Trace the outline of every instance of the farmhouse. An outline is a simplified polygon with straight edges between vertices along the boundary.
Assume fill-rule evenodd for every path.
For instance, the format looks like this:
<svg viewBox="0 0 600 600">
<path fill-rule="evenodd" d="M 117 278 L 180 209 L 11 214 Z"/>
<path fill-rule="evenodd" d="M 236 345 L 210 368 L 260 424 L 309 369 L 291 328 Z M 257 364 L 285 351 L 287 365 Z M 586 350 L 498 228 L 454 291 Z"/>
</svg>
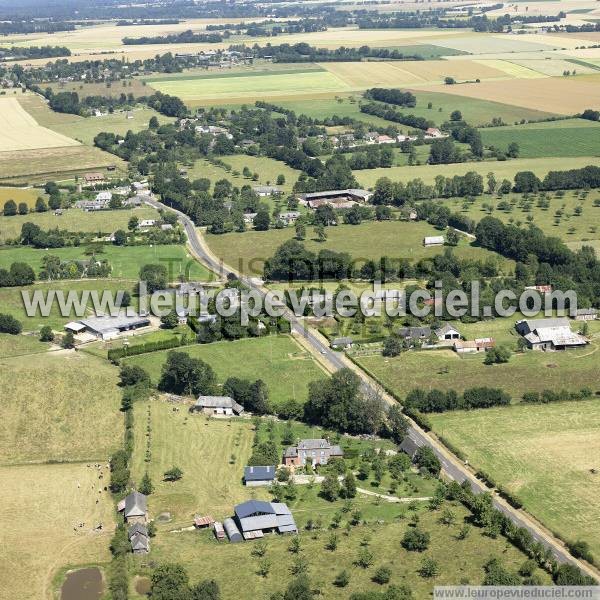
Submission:
<svg viewBox="0 0 600 600">
<path fill-rule="evenodd" d="M 286 533 L 297 533 L 298 531 L 295 521 L 289 509 L 286 504 L 273 502 L 268 502 L 256 500 L 251 500 L 238 505 L 234 507 L 235 517 L 235 524 L 245 540 L 261 538 L 266 534 L 276 532 L 281 534 Z M 224 523 L 227 532 L 227 519 Z M 231 541 L 233 541 L 231 537 L 228 532 Z"/>
<path fill-rule="evenodd" d="M 285 451 L 283 457 L 283 464 L 286 466 L 301 466 L 306 465 L 308 458 L 313 465 L 326 465 L 330 458 L 341 458 L 344 454 L 340 446 L 335 445 L 331 445 L 327 439 L 305 439 L 299 441 L 297 445 L 288 447 Z"/>
<path fill-rule="evenodd" d="M 587 308 L 583 309 L 578 309 L 575 314 L 574 319 L 578 321 L 585 321 L 596 320 L 598 312 L 597 309 L 591 308 Z"/>
<path fill-rule="evenodd" d="M 123 517 L 128 524 L 140 524 L 145 525 L 148 519 L 147 510 L 147 496 L 137 491 L 133 491 L 127 496 L 117 505 L 117 509 L 119 512 L 123 512 Z"/>
<path fill-rule="evenodd" d="M 281 189 L 275 186 L 256 186 L 252 189 L 258 196 L 263 197 L 271 196 L 271 195 L 275 196 L 280 195 L 283 193 Z"/>
<path fill-rule="evenodd" d="M 438 128 L 428 128 L 425 132 L 424 138 L 425 136 L 426 140 L 427 138 L 432 139 L 437 139 L 441 138 L 448 137 L 447 134 L 442 133 Z"/>
<path fill-rule="evenodd" d="M 423 241 L 423 245 L 426 247 L 442 246 L 445 244 L 445 240 L 444 236 L 426 236 Z"/>
<path fill-rule="evenodd" d="M 458 340 L 454 341 L 453 347 L 455 352 L 459 354 L 484 352 L 496 346 L 495 339 L 487 337 L 489 338 L 477 338 L 471 341 Z"/>
<path fill-rule="evenodd" d="M 249 224 L 253 223 L 254 219 L 257 215 L 257 213 L 244 213 L 243 215 L 243 219 L 244 223 Z"/>
<path fill-rule="evenodd" d="M 75 334 L 80 333 L 85 330 L 100 339 L 105 340 L 113 339 L 117 337 L 122 333 L 145 327 L 150 325 L 150 321 L 147 317 L 118 315 L 120 316 L 102 316 L 92 317 L 69 323 L 65 327 L 65 329 Z"/>
<path fill-rule="evenodd" d="M 246 466 L 244 470 L 244 485 L 251 487 L 269 485 L 272 483 L 275 477 L 275 466 Z"/>
<path fill-rule="evenodd" d="M 102 201 L 109 202 L 112 198 L 112 193 L 109 191 L 100 191 L 96 196 L 96 201 Z"/>
<path fill-rule="evenodd" d="M 423 326 L 425 327 L 406 327 L 398 328 L 395 332 L 398 336 L 406 340 L 426 340 L 430 338 L 432 331 L 430 327 Z"/>
<path fill-rule="evenodd" d="M 412 459 L 414 459 L 415 455 L 420 447 L 413 439 L 406 435 L 399 446 L 400 450 L 406 454 Z"/>
<path fill-rule="evenodd" d="M 587 340 L 582 336 L 571 331 L 569 320 L 564 318 L 551 318 L 531 320 L 522 320 L 517 322 L 515 326 L 517 331 L 525 340 L 529 348 L 536 350 L 561 350 L 581 347 L 587 345 Z"/>
<path fill-rule="evenodd" d="M 348 349 L 352 347 L 353 343 L 353 338 L 349 337 L 339 337 L 341 338 L 336 338 L 332 340 L 330 344 L 333 349 Z"/>
<path fill-rule="evenodd" d="M 376 139 L 376 143 L 379 144 L 392 144 L 396 142 L 397 141 L 393 138 L 389 136 L 385 135 L 378 135 Z"/>
<path fill-rule="evenodd" d="M 229 416 L 242 414 L 244 410 L 243 407 L 236 402 L 231 397 L 225 396 L 199 396 L 195 404 L 192 408 L 192 412 L 202 412 L 209 415 L 216 415 Z"/>
<path fill-rule="evenodd" d="M 135 523 L 130 527 L 128 529 L 128 537 L 131 544 L 133 553 L 136 554 L 147 554 L 150 549 L 150 544 L 148 531 L 146 525 L 139 523 Z"/>
<path fill-rule="evenodd" d="M 84 200 L 80 200 L 75 203 L 75 207 L 83 210 L 88 211 L 102 210 L 107 208 L 109 203 L 109 199 L 97 199 Z"/>
<path fill-rule="evenodd" d="M 357 202 L 367 202 L 373 194 L 369 191 L 361 189 L 346 189 L 344 190 L 333 190 L 320 192 L 308 193 L 300 195 L 299 199 L 310 208 L 316 208 L 321 205 L 328 204 L 335 208 L 346 208 Z"/>
<path fill-rule="evenodd" d="M 96 173 L 89 173 L 84 175 L 84 182 L 89 185 L 93 185 L 104 182 L 105 178 L 103 174 L 99 172 L 94 172 Z"/>
<path fill-rule="evenodd" d="M 152 227 L 156 225 L 156 220 L 152 219 L 144 219 L 146 220 L 141 220 L 138 225 L 138 228 L 145 228 Z"/>
<path fill-rule="evenodd" d="M 296 222 L 300 216 L 300 212 L 296 211 L 286 211 L 288 212 L 283 212 L 279 214 L 279 220 L 283 222 L 284 224 L 288 226 Z"/>
<path fill-rule="evenodd" d="M 435 330 L 436 335 L 440 341 L 451 340 L 459 340 L 461 337 L 461 333 L 450 325 L 446 323 L 441 327 Z"/>
</svg>

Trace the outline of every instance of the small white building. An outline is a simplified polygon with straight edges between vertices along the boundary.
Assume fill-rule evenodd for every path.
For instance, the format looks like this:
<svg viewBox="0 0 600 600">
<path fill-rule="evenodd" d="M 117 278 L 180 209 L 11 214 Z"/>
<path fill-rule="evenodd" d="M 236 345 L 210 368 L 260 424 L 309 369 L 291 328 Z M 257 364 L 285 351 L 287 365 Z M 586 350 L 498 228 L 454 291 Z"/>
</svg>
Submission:
<svg viewBox="0 0 600 600">
<path fill-rule="evenodd" d="M 429 237 L 425 237 L 423 241 L 423 245 L 426 247 L 442 246 L 445 244 L 445 240 L 444 236 L 427 236 Z"/>
<path fill-rule="evenodd" d="M 96 201 L 101 202 L 109 202 L 112 198 L 112 193 L 109 191 L 100 191 L 96 196 Z"/>
<path fill-rule="evenodd" d="M 139 223 L 138 228 L 145 228 L 152 227 L 156 225 L 156 220 L 152 219 L 144 219 L 146 220 L 141 220 Z"/>
</svg>

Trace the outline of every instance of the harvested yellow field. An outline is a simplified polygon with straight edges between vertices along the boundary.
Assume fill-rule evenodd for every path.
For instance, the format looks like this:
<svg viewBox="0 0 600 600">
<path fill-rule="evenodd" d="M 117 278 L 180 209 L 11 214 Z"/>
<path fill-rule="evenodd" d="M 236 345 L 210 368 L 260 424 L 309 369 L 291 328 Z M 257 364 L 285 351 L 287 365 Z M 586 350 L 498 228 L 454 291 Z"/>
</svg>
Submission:
<svg viewBox="0 0 600 600">
<path fill-rule="evenodd" d="M 565 71 L 573 72 L 575 71 L 579 74 L 587 74 L 592 75 L 598 72 L 595 69 L 560 59 L 548 60 L 535 60 L 519 59 L 514 61 L 515 66 L 519 66 L 536 71 L 543 76 L 562 76 Z"/>
<path fill-rule="evenodd" d="M 523 79 L 536 79 L 545 76 L 541 73 L 526 65 L 518 64 L 515 62 L 510 62 L 506 60 L 476 60 L 477 63 L 496 69 L 501 72 L 512 77 Z M 531 62 L 545 62 L 543 61 L 528 61 Z"/>
<path fill-rule="evenodd" d="M 108 482 L 108 470 L 104 468 L 104 478 L 99 480 L 98 470 L 85 464 L 49 464 L 0 468 L 0 529 L 2 536 L 0 547 L 0 596 L 7 599 L 38 600 L 53 598 L 53 578 L 65 566 L 105 563 L 110 560 L 109 541 L 115 526 L 114 505 L 109 493 L 98 489 Z M 94 526 L 103 523 L 102 531 L 94 531 Z"/>
<path fill-rule="evenodd" d="M 350 89 L 362 89 L 374 86 L 389 86 L 393 87 L 397 86 L 426 81 L 423 77 L 416 75 L 405 69 L 405 61 L 401 67 L 398 63 L 386 62 L 364 62 L 360 63 L 346 62 L 338 63 L 320 63 L 322 67 L 334 75 L 346 84 Z"/>
<path fill-rule="evenodd" d="M 427 91 L 437 91 L 455 95 L 487 100 L 561 114 L 568 115 L 583 111 L 587 108 L 600 105 L 600 75 L 585 75 L 573 78 L 561 77 L 534 79 L 515 79 L 508 81 L 489 81 L 478 84 L 466 84 L 458 86 L 436 85 L 428 87 Z"/>
<path fill-rule="evenodd" d="M 0 152 L 5 152 L 74 146 L 80 145 L 77 141 L 63 135 L 40 126 L 32 116 L 22 107 L 17 98 L 6 97 L 0 99 Z"/>
<path fill-rule="evenodd" d="M 45 196 L 43 189 L 28 188 L 0 187 L 0 205 L 2 207 L 7 200 L 13 200 L 18 204 L 24 202 L 31 208 L 35 206 L 35 203 L 38 197 Z"/>
<path fill-rule="evenodd" d="M 434 82 L 439 81 L 443 81 L 445 77 L 452 77 L 459 81 L 480 79 L 482 80 L 500 78 L 505 75 L 502 71 L 475 60 L 452 61 L 438 60 L 433 60 L 429 61 L 423 61 L 403 63 L 403 69 L 414 74 L 424 80 Z"/>
</svg>

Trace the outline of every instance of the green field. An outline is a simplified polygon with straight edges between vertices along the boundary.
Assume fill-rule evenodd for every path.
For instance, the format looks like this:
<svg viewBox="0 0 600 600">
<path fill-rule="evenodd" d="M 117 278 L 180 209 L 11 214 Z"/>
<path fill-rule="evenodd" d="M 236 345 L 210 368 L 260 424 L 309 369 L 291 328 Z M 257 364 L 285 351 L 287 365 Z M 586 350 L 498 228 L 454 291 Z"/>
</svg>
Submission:
<svg viewBox="0 0 600 600">
<path fill-rule="evenodd" d="M 312 228 L 308 228 L 307 239 L 304 243 L 308 249 L 317 252 L 321 249 L 328 249 L 350 253 L 354 260 L 378 259 L 384 256 L 417 260 L 439 254 L 444 248 L 424 248 L 422 243 L 425 236 L 440 235 L 438 231 L 425 222 L 383 221 L 385 222 L 365 222 L 360 225 L 342 225 L 326 228 L 328 239 L 323 244 L 312 239 Z M 206 239 L 212 251 L 228 265 L 237 270 L 245 273 L 262 274 L 265 260 L 271 257 L 280 245 L 296 235 L 293 227 L 265 232 L 247 231 L 243 233 L 233 233 L 221 235 L 206 235 Z M 454 251 L 458 257 L 483 260 L 493 256 L 499 260 L 507 274 L 512 268 L 512 262 L 484 249 L 472 246 L 464 239 Z"/>
<path fill-rule="evenodd" d="M 22 335 L 0 334 L 0 359 L 15 356 L 21 356 L 31 354 L 46 352 L 50 345 L 49 343 L 41 342 L 37 335 Z"/>
<path fill-rule="evenodd" d="M 556 157 L 600 156 L 600 123 L 579 119 L 571 119 L 563 121 L 537 123 L 515 126 L 481 129 L 483 144 L 505 150 L 511 142 L 516 142 L 519 146 L 520 151 L 519 155 L 523 158 Z"/>
<path fill-rule="evenodd" d="M 6 465 L 53 461 L 83 461 L 95 459 L 105 461 L 110 453 L 119 446 L 122 429 L 122 418 L 119 413 L 120 395 L 117 386 L 117 369 L 98 358 L 69 351 L 60 351 L 28 356 L 25 360 L 17 358 L 3 358 L 0 373 L 0 386 L 3 398 L 0 408 L 0 418 L 5 425 L 0 432 L 0 464 Z"/>
<path fill-rule="evenodd" d="M 434 389 L 454 389 L 461 391 L 467 388 L 482 386 L 503 388 L 517 401 L 526 391 L 559 390 L 578 390 L 585 387 L 600 392 L 598 380 L 598 341 L 583 349 L 564 352 L 548 353 L 532 351 L 513 354 L 508 363 L 490 366 L 483 364 L 483 357 L 479 355 L 461 357 L 451 350 L 408 351 L 395 358 L 387 358 L 380 355 L 357 357 L 358 363 L 402 397 L 413 388 Z M 513 350 L 516 345 L 516 335 L 511 346 Z M 478 331 L 485 332 L 486 328 L 482 325 Z"/>
<path fill-rule="evenodd" d="M 464 452 L 473 466 L 486 471 L 499 484 L 516 493 L 528 511 L 537 517 L 547 526 L 567 540 L 585 539 L 596 557 L 600 552 L 600 524 L 597 518 L 597 499 L 600 492 L 600 478 L 590 470 L 598 468 L 597 458 L 600 451 L 600 421 L 599 400 L 568 402 L 540 406 L 524 405 L 467 412 L 455 412 L 431 416 L 434 430 Z M 598 377 L 597 361 L 595 367 L 596 382 Z M 517 378 L 512 372 L 510 377 Z"/>
<path fill-rule="evenodd" d="M 189 346 L 181 350 L 210 364 L 217 376 L 218 383 L 222 384 L 228 377 L 237 377 L 255 380 L 260 378 L 268 385 L 270 401 L 276 405 L 292 398 L 302 403 L 306 400 L 308 383 L 324 376 L 322 371 L 313 358 L 298 345 L 291 337 L 284 335 L 273 335 L 265 337 L 244 339 L 230 342 L 219 342 L 210 344 Z M 136 364 L 146 369 L 156 384 L 160 376 L 162 366 L 166 360 L 167 351 L 160 351 L 124 359 L 129 364 Z"/>
<path fill-rule="evenodd" d="M 544 231 L 547 235 L 558 236 L 566 242 L 585 241 L 591 241 L 600 239 L 600 207 L 594 206 L 594 202 L 599 196 L 596 191 L 592 191 L 583 198 L 579 192 L 566 192 L 564 196 L 548 196 L 550 203 L 548 209 L 537 206 L 539 198 L 533 198 L 531 205 L 524 203 L 520 195 L 509 195 L 503 199 L 509 202 L 508 208 L 498 209 L 501 200 L 487 195 L 477 198 L 475 202 L 465 204 L 463 199 L 453 199 L 448 201 L 448 205 L 454 210 L 462 213 L 477 221 L 488 215 L 492 216 L 505 222 L 511 222 L 526 227 L 529 222 L 529 218 L 533 217 L 532 223 Z M 575 212 L 577 207 L 581 207 L 582 212 L 578 217 Z M 562 213 L 557 224 L 556 217 L 557 210 Z"/>
<path fill-rule="evenodd" d="M 96 257 L 100 259 L 106 259 L 112 266 L 112 277 L 132 280 L 137 279 L 142 266 L 146 264 L 164 264 L 170 272 L 170 280 L 174 281 L 181 275 L 192 280 L 207 280 L 210 276 L 209 272 L 188 253 L 186 247 L 182 245 L 141 246 L 116 246 L 108 244 L 100 246 L 101 252 L 97 252 Z M 37 274 L 40 270 L 42 259 L 47 254 L 58 256 L 63 260 L 83 260 L 87 258 L 84 247 L 69 247 L 45 250 L 26 247 L 7 247 L 0 248 L 0 268 L 7 268 L 12 262 L 21 261 L 29 263 Z"/>
<path fill-rule="evenodd" d="M 294 184 L 301 172 L 288 166 L 284 163 L 265 156 L 253 156 L 240 154 L 219 157 L 222 161 L 231 166 L 232 170 L 228 171 L 205 160 L 198 160 L 192 168 L 187 168 L 188 176 L 191 180 L 201 178 L 209 178 L 213 184 L 220 179 L 228 179 L 234 186 L 241 187 L 247 185 L 252 187 L 260 185 L 275 185 L 278 175 L 283 174 L 285 178 L 285 185 L 279 186 L 285 192 L 291 192 Z M 247 166 L 252 173 L 258 173 L 259 177 L 258 181 L 242 177 L 242 170 Z M 234 175 L 232 171 L 238 171 L 240 175 Z"/>
<path fill-rule="evenodd" d="M 442 93 L 417 90 L 412 90 L 417 99 L 416 107 L 400 111 L 430 119 L 440 125 L 449 119 L 452 112 L 458 109 L 462 112 L 463 118 L 473 125 L 480 125 L 488 123 L 495 117 L 501 117 L 505 123 L 514 123 L 515 121 L 540 119 L 550 117 L 550 113 L 490 101 L 467 98 L 458 98 L 454 95 Z M 322 118 L 335 115 L 351 117 L 380 126 L 389 126 L 395 124 L 385 120 L 361 113 L 357 102 L 360 98 L 360 94 L 349 96 L 342 93 L 336 98 L 322 98 L 315 100 L 277 100 L 278 104 L 294 111 L 298 114 L 305 114 L 314 118 Z M 432 109 L 428 108 L 428 103 L 432 103 Z"/>
<path fill-rule="evenodd" d="M 64 210 L 61 215 L 55 215 L 53 211 L 49 211 L 41 213 L 31 213 L 27 215 L 17 215 L 9 217 L 0 216 L 0 243 L 16 238 L 20 235 L 22 225 L 27 222 L 35 223 L 43 230 L 57 228 L 70 231 L 98 233 L 108 235 L 119 229 L 127 230 L 127 225 L 130 218 L 135 215 L 139 219 L 159 219 L 159 213 L 153 208 L 145 206 L 130 210 L 118 210 L 92 211 L 88 212 L 75 208 Z M 18 203 L 19 199 L 17 195 L 11 196 L 8 190 L 5 195 L 7 199 L 14 198 Z M 35 193 L 33 203 L 42 190 L 30 190 Z"/>
<path fill-rule="evenodd" d="M 504 161 L 492 161 L 472 162 L 438 165 L 425 165 L 409 167 L 400 167 L 369 169 L 355 171 L 355 176 L 362 187 L 372 187 L 380 177 L 387 177 L 394 181 L 406 181 L 417 178 L 422 179 L 425 183 L 432 184 L 438 175 L 449 177 L 456 175 L 463 175 L 470 170 L 481 174 L 485 178 L 488 172 L 493 172 L 499 181 L 506 178 L 512 181 L 516 172 L 529 170 L 535 173 L 538 177 L 542 178 L 550 171 L 575 169 L 587 166 L 600 164 L 600 158 L 592 156 L 581 156 L 577 157 L 521 158 Z"/>
</svg>

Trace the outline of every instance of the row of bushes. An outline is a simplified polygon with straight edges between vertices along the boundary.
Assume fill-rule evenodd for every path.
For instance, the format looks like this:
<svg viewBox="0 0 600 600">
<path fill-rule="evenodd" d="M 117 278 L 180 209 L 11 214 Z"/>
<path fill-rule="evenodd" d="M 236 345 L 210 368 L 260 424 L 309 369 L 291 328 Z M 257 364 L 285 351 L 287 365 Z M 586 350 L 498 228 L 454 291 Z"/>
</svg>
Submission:
<svg viewBox="0 0 600 600">
<path fill-rule="evenodd" d="M 578 391 L 559 390 L 559 391 L 550 390 L 546 389 L 541 392 L 534 391 L 524 393 L 521 400 L 525 403 L 538 404 L 544 404 L 563 401 L 568 401 L 590 399 L 593 395 L 593 391 L 588 388 L 583 388 Z"/>
<path fill-rule="evenodd" d="M 182 336 L 178 337 L 176 336 L 171 338 L 129 346 L 125 346 L 108 350 L 108 359 L 114 363 L 123 358 L 129 356 L 135 356 L 141 354 L 162 350 L 171 349 L 178 347 L 195 343 L 195 340 Z"/>
</svg>

